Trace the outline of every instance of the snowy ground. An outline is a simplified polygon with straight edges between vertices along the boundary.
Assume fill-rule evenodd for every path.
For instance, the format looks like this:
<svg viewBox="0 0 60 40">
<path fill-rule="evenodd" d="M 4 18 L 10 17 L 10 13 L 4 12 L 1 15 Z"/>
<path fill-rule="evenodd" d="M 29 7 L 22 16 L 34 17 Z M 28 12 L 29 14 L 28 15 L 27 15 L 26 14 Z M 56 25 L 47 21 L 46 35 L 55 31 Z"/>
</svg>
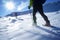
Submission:
<svg viewBox="0 0 60 40">
<path fill-rule="evenodd" d="M 37 16 L 37 20 L 38 24 L 37 22 L 38 26 L 34 27 L 36 26 L 32 26 L 32 15 L 29 14 L 25 15 L 18 16 L 18 19 L 17 19 L 14 17 L 6 17 L 0 18 L 0 40 L 60 40 L 60 11 L 56 12 L 45 13 L 48 17 L 51 23 L 52 27 L 48 27 L 41 25 L 44 24 L 45 24 L 45 22 L 41 16 L 40 14 L 39 16 L 38 12 L 36 16 Z"/>
</svg>

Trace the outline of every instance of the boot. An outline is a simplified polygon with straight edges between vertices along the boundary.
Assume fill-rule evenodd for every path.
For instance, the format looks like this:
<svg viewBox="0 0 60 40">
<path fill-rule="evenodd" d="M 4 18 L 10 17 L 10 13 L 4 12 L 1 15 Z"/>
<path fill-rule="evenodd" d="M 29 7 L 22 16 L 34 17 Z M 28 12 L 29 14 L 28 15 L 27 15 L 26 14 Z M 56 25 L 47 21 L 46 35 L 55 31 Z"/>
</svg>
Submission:
<svg viewBox="0 0 60 40">
<path fill-rule="evenodd" d="M 49 23 L 47 23 L 43 26 L 51 26 L 51 24 Z"/>
</svg>

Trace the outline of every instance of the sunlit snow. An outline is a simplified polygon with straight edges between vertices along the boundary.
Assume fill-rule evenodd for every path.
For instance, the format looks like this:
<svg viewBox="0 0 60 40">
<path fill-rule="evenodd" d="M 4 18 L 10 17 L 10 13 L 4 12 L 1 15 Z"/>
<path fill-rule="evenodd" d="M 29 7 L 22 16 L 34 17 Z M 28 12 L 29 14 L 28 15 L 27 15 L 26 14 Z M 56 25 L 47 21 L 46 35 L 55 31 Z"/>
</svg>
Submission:
<svg viewBox="0 0 60 40">
<path fill-rule="evenodd" d="M 17 19 L 14 17 L 6 17 L 0 18 L 0 40 L 49 40 L 47 39 L 52 40 L 60 40 L 60 11 L 56 12 L 45 13 L 48 17 L 51 23 L 52 27 L 48 27 L 41 25 L 44 24 L 45 24 L 45 22 L 41 16 L 40 14 L 39 16 L 38 12 L 36 16 L 37 16 L 37 22 L 38 26 L 34 26 L 32 25 L 33 23 L 32 19 L 32 15 L 28 14 L 26 15 L 22 15 L 18 16 L 18 19 Z M 58 14 L 58 12 L 59 12 L 59 13 Z M 24 20 L 21 20 L 22 19 Z"/>
</svg>

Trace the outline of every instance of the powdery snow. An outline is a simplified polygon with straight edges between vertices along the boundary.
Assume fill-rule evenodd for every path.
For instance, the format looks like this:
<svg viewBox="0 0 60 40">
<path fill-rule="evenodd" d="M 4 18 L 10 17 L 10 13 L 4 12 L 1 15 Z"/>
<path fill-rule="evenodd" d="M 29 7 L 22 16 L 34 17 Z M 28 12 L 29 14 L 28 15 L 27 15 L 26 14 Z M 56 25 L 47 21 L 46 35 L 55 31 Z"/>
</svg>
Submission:
<svg viewBox="0 0 60 40">
<path fill-rule="evenodd" d="M 48 27 L 41 25 L 44 24 L 45 24 L 45 22 L 41 16 L 41 15 L 37 13 L 36 17 L 37 15 L 37 22 L 38 26 L 32 26 L 33 21 L 32 20 L 32 15 L 28 14 L 26 15 L 22 15 L 18 16 L 18 19 L 17 19 L 14 17 L 6 17 L 0 18 L 0 40 L 60 40 L 60 11 L 56 12 L 45 13 L 48 17 L 51 23 L 52 27 Z M 59 12 L 59 13 L 58 14 L 58 12 Z"/>
</svg>

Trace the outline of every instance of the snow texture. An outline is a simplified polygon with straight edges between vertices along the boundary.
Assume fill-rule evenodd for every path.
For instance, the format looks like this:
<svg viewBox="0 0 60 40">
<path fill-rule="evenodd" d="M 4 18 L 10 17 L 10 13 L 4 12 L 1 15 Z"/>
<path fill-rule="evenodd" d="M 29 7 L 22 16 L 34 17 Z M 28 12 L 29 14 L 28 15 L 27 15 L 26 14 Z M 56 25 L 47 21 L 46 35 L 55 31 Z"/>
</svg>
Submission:
<svg viewBox="0 0 60 40">
<path fill-rule="evenodd" d="M 45 15 L 47 15 L 50 21 L 52 26 L 50 27 L 45 26 L 41 25 L 46 23 L 45 22 L 43 18 L 42 18 L 40 14 L 37 13 L 36 18 L 37 16 L 37 22 L 38 26 L 32 26 L 33 22 L 32 19 L 32 15 L 30 14 L 22 15 L 18 16 L 17 20 L 15 17 L 6 17 L 0 18 L 0 40 L 60 40 L 60 11 L 55 11 L 57 12 L 53 12 L 45 13 Z"/>
</svg>

